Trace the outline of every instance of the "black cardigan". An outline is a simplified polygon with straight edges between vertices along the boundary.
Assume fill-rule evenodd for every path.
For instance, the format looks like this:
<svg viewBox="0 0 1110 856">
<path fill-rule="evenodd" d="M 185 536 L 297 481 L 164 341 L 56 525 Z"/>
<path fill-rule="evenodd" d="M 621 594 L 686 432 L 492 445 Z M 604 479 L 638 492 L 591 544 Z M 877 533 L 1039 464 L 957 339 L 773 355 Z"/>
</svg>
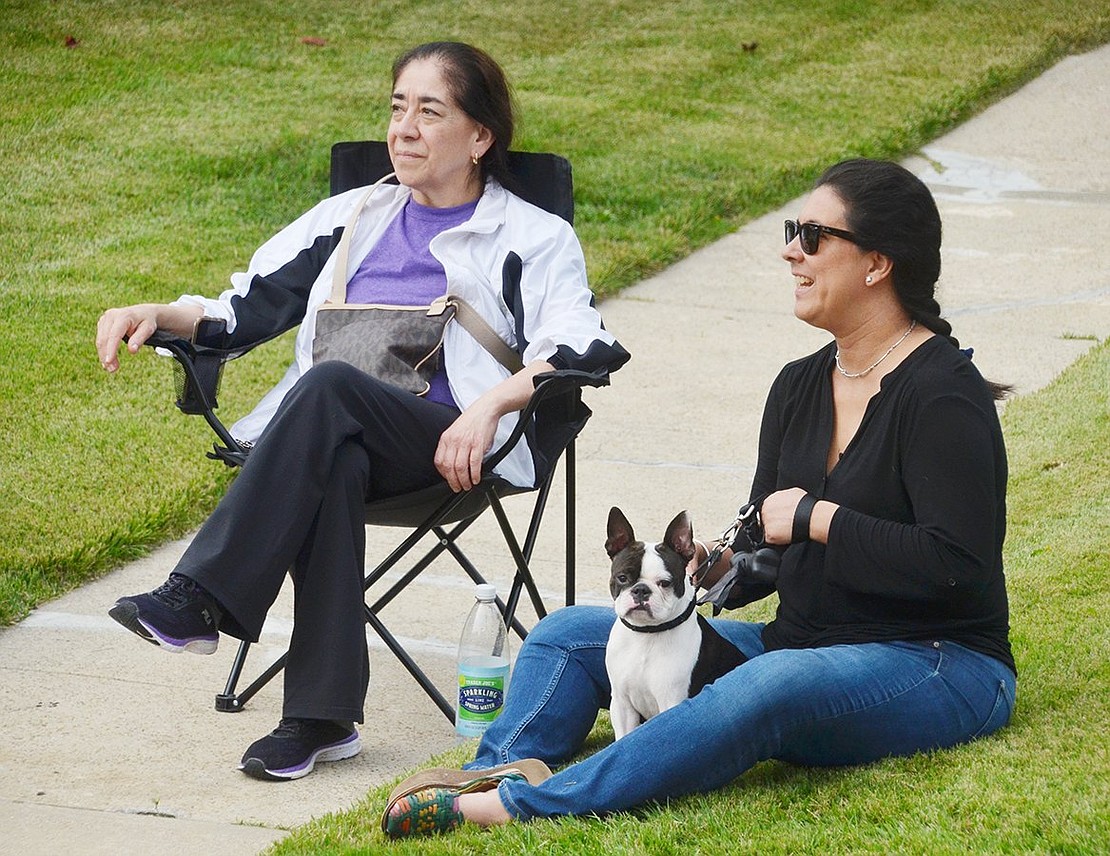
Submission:
<svg viewBox="0 0 1110 856">
<path fill-rule="evenodd" d="M 895 640 L 950 640 L 994 657 L 1015 669 L 1008 639 L 1008 607 L 1001 553 L 1005 532 L 1006 455 L 996 407 L 987 385 L 966 354 L 938 335 L 924 343 L 883 379 L 880 392 L 870 401 L 858 431 L 830 474 L 825 472 L 833 425 L 832 384 L 835 343 L 784 367 L 770 391 L 763 417 L 752 499 L 795 485 L 841 506 L 833 518 L 827 545 L 811 541 L 787 548 L 776 583 L 780 601 L 776 617 L 762 633 L 767 650 Z M 770 592 L 753 587 L 743 598 L 746 602 Z"/>
</svg>

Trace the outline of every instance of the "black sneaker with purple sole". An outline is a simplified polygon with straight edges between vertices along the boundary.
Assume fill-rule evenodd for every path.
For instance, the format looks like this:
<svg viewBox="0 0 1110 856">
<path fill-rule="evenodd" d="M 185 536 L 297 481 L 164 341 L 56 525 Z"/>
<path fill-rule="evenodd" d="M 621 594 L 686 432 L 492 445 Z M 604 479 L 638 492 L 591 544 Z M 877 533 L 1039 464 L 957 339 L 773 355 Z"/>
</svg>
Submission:
<svg viewBox="0 0 1110 856">
<path fill-rule="evenodd" d="M 239 769 L 253 778 L 280 781 L 300 778 L 312 772 L 317 762 L 336 761 L 352 757 L 358 754 L 361 748 L 359 736 L 353 725 L 325 720 L 290 718 L 283 718 L 277 728 L 270 734 L 254 742 L 243 756 Z"/>
<path fill-rule="evenodd" d="M 188 577 L 174 573 L 158 588 L 148 593 L 120 598 L 109 611 L 110 617 L 143 639 L 164 649 L 176 653 L 212 654 L 217 650 L 219 621 L 223 613 L 217 602 L 203 589 Z"/>
</svg>

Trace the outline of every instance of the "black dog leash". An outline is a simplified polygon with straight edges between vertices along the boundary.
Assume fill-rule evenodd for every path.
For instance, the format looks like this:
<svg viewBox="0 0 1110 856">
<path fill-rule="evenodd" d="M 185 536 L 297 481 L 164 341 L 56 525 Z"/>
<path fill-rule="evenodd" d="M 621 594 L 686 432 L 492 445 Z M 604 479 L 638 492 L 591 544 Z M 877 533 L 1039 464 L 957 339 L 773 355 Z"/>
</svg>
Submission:
<svg viewBox="0 0 1110 856">
<path fill-rule="evenodd" d="M 760 516 L 762 497 L 740 507 L 733 523 L 716 541 L 705 559 L 694 572 L 693 577 L 695 588 L 704 588 L 701 584 L 709 570 L 717 564 L 726 549 L 735 542 L 740 532 L 744 532 L 753 546 L 753 551 L 735 553 L 731 559 L 729 569 L 695 601 L 698 605 L 710 603 L 716 616 L 724 608 L 734 586 L 744 578 L 753 581 L 772 585 L 776 582 L 780 556 L 779 552 L 764 543 L 764 534 Z"/>
</svg>

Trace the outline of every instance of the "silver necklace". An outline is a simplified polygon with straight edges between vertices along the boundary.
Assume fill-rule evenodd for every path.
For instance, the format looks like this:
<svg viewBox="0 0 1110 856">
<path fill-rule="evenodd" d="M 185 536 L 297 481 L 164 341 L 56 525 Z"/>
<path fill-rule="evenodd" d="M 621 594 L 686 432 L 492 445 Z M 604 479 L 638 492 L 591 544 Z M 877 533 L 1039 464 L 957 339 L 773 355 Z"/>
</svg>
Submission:
<svg viewBox="0 0 1110 856">
<path fill-rule="evenodd" d="M 838 347 L 835 356 L 835 362 L 838 372 L 843 376 L 850 379 L 860 378 L 866 376 L 882 363 L 910 334 L 916 326 L 916 320 L 912 320 L 910 326 L 902 336 L 880 357 L 872 364 L 864 370 L 857 372 L 849 372 L 844 369 L 840 361 L 840 353 Z"/>
</svg>

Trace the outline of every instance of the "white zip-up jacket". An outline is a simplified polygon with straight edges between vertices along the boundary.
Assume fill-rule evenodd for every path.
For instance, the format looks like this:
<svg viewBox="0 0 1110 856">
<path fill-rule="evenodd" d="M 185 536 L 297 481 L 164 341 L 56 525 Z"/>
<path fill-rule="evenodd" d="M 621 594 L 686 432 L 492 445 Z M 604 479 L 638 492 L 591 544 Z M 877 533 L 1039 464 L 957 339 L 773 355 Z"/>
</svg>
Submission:
<svg viewBox="0 0 1110 856">
<path fill-rule="evenodd" d="M 445 269 L 449 292 L 466 300 L 508 344 L 521 353 L 523 364 L 545 359 L 557 368 L 617 370 L 630 356 L 604 327 L 588 285 L 583 254 L 573 229 L 564 220 L 525 201 L 490 179 L 471 219 L 434 237 L 429 249 Z M 293 384 L 311 367 L 316 311 L 330 296 L 335 248 L 354 209 L 368 188 L 362 187 L 325 199 L 259 247 L 246 271 L 231 276 L 232 287 L 215 299 L 192 295 L 181 296 L 175 304 L 203 306 L 205 316 L 225 319 L 232 345 L 253 344 L 300 324 L 295 343 L 295 358 L 282 379 L 252 411 L 229 429 L 235 438 L 252 441 L 258 437 Z M 510 374 L 460 324 L 448 324 L 444 341 L 444 358 L 452 396 L 462 410 Z M 398 215 L 412 192 L 404 186 L 382 185 L 373 193 L 359 217 L 351 243 L 346 276 L 348 282 L 391 221 Z M 536 472 L 529 450 L 522 442 L 499 464 L 497 474 L 518 486 L 533 486 Z M 502 282 L 502 267 L 511 252 L 523 262 L 519 288 Z M 501 446 L 515 423 L 516 414 L 508 414 L 500 422 L 492 448 Z"/>
</svg>

